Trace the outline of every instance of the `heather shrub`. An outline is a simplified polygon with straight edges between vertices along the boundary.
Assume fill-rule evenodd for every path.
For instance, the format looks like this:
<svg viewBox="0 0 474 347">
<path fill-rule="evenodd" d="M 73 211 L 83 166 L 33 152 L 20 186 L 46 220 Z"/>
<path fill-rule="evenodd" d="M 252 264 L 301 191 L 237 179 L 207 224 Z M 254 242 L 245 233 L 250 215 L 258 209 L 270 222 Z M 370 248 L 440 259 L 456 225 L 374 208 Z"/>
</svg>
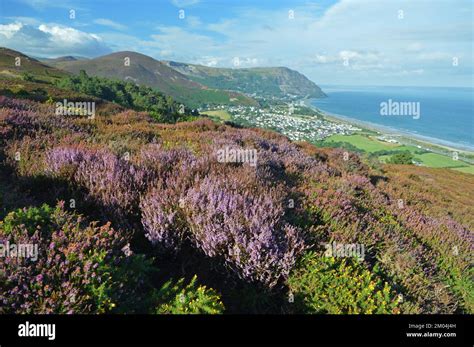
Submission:
<svg viewBox="0 0 474 347">
<path fill-rule="evenodd" d="M 142 224 L 145 232 L 145 236 L 150 240 L 152 244 L 160 246 L 166 249 L 175 252 L 180 250 L 187 235 L 187 225 L 180 216 L 179 197 L 180 196 L 176 186 L 171 185 L 166 185 L 161 182 L 148 193 L 140 202 Z"/>
<path fill-rule="evenodd" d="M 0 109 L 7 114 L 4 119 L 5 124 L 12 126 L 18 136 L 29 135 L 33 137 L 37 136 L 39 132 L 47 133 L 60 132 L 82 132 L 86 129 L 75 124 L 70 119 L 55 114 L 54 107 L 48 105 L 44 105 L 31 101 L 16 99 L 0 96 Z"/>
<path fill-rule="evenodd" d="M 86 223 L 81 217 L 66 213 L 60 204 L 55 210 L 46 206 L 11 212 L 0 225 L 0 244 L 6 247 L 12 245 L 31 245 L 37 249 L 36 257 L 33 253 L 28 257 L 21 257 L 9 252 L 0 258 L 0 313 L 100 313 L 120 311 L 133 311 L 131 300 L 138 303 L 145 300 L 147 291 L 146 274 L 150 265 L 143 257 L 134 255 L 128 248 L 128 236 L 111 228 L 109 224 L 99 226 L 95 223 Z"/>
<path fill-rule="evenodd" d="M 313 252 L 308 252 L 301 260 L 298 267 L 294 270 L 288 280 L 289 290 L 294 296 L 295 306 L 306 313 L 341 314 L 383 314 L 398 313 L 398 298 L 388 284 L 382 280 L 356 260 L 349 258 L 341 259 L 323 256 Z"/>
<path fill-rule="evenodd" d="M 224 179 L 217 177 L 207 177 L 201 181 L 196 183 L 187 193 L 183 201 L 185 217 L 190 229 L 190 237 L 193 243 L 208 256 L 222 259 L 229 267 L 233 269 L 243 278 L 250 281 L 257 281 L 273 287 L 281 277 L 287 276 L 297 257 L 304 248 L 304 243 L 298 229 L 286 222 L 284 204 L 285 194 L 277 188 L 270 188 L 256 191 L 239 183 L 238 179 L 231 177 Z"/>
<path fill-rule="evenodd" d="M 7 146 L 4 147 L 4 152 L 6 156 L 6 162 L 13 167 L 18 175 L 25 177 L 32 177 L 44 172 L 44 164 L 42 159 L 44 155 L 44 150 L 52 145 L 53 141 L 49 135 L 37 133 L 38 137 L 25 136 L 20 140 L 9 142 Z"/>
<path fill-rule="evenodd" d="M 187 236 L 187 225 L 182 214 L 183 197 L 187 190 L 193 185 L 195 178 L 208 168 L 206 157 L 198 159 L 189 151 L 182 148 L 166 150 L 160 145 L 153 145 L 145 148 L 140 152 L 139 164 L 157 178 L 146 194 L 141 198 L 140 205 L 142 221 L 146 237 L 155 245 L 160 245 L 166 249 L 176 252 L 180 249 Z"/>
<path fill-rule="evenodd" d="M 219 314 L 224 312 L 224 306 L 217 292 L 213 289 L 197 284 L 197 276 L 195 275 L 188 284 L 185 285 L 183 277 L 176 282 L 172 280 L 167 282 L 158 290 L 156 294 L 158 298 L 158 304 L 155 312 L 159 314 Z"/>
<path fill-rule="evenodd" d="M 162 144 L 151 144 L 142 148 L 138 156 L 137 164 L 141 167 L 145 168 L 149 171 L 153 172 L 153 177 L 158 178 L 163 181 L 170 177 L 175 177 L 181 175 L 189 176 L 193 174 L 192 170 L 194 165 L 197 163 L 197 158 L 187 149 L 183 147 L 169 149 L 165 149 Z"/>
<path fill-rule="evenodd" d="M 147 179 L 151 177 L 148 173 L 133 165 L 123 158 L 119 158 L 105 149 L 92 149 L 76 146 L 70 146 L 68 147 L 57 147 L 48 152 L 46 156 L 46 163 L 49 173 L 53 175 L 65 178 L 86 189 L 86 194 L 88 198 L 99 202 L 109 211 L 122 218 L 137 211 L 139 195 L 146 187 Z"/>
<path fill-rule="evenodd" d="M 159 173 L 160 180 L 141 200 L 142 223 L 147 237 L 153 243 L 177 252 L 186 241 L 203 252 L 207 256 L 221 261 L 242 278 L 252 282 L 259 282 L 271 287 L 277 283 L 279 279 L 287 276 L 297 257 L 305 247 L 300 231 L 289 223 L 285 208 L 287 201 L 287 192 L 283 186 L 271 187 L 271 182 L 261 179 L 272 174 L 270 164 L 251 168 L 247 165 L 235 164 L 216 164 L 216 160 L 208 157 L 195 158 L 186 151 L 164 151 L 158 146 L 142 152 L 141 164 L 153 165 Z M 217 139 L 209 152 L 214 154 L 213 149 L 232 143 L 243 143 L 238 135 L 230 139 Z"/>
</svg>

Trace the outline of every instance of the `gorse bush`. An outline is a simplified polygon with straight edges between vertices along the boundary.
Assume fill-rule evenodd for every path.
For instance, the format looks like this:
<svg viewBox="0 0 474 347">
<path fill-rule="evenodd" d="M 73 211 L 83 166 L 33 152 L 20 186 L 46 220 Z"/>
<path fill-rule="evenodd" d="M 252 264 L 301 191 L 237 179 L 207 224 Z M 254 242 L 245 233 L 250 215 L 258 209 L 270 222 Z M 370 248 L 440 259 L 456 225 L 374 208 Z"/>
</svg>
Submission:
<svg viewBox="0 0 474 347">
<path fill-rule="evenodd" d="M 36 231 L 37 227 L 48 230 L 49 225 L 51 222 L 51 214 L 56 211 L 47 204 L 43 204 L 42 206 L 38 207 L 33 207 L 26 209 L 21 209 L 11 212 L 5 217 L 3 221 L 0 221 L 0 228 L 3 232 L 7 234 L 11 233 L 14 229 L 21 226 L 33 232 Z"/>
<path fill-rule="evenodd" d="M 310 252 L 304 256 L 298 267 L 291 275 L 289 279 L 289 289 L 294 296 L 295 304 L 302 310 L 307 313 L 352 314 L 387 314 L 400 312 L 397 306 L 399 299 L 389 285 L 372 273 L 356 260 L 349 258 L 338 259 Z"/>
<path fill-rule="evenodd" d="M 176 281 L 171 280 L 165 283 L 156 293 L 159 302 L 155 312 L 159 314 L 218 314 L 224 312 L 224 306 L 215 290 L 197 284 L 197 276 L 194 276 L 186 286 L 183 278 Z"/>
</svg>

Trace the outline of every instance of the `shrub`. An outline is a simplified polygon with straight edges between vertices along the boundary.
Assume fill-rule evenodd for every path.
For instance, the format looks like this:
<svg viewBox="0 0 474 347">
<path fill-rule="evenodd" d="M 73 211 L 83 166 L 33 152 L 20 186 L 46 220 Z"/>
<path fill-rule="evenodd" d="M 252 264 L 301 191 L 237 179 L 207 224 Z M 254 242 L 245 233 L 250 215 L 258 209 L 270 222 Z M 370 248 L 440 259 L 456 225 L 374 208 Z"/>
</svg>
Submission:
<svg viewBox="0 0 474 347">
<path fill-rule="evenodd" d="M 391 156 L 387 161 L 387 163 L 394 164 L 406 164 L 410 165 L 413 164 L 414 157 L 413 156 L 409 151 L 405 151 L 398 153 Z"/>
<path fill-rule="evenodd" d="M 134 255 L 127 249 L 129 237 L 113 229 L 107 224 L 99 227 L 96 223 L 85 223 L 82 218 L 65 212 L 61 205 L 54 209 L 45 206 L 11 212 L 0 225 L 0 243 L 4 247 L 11 245 L 29 244 L 37 248 L 37 256 L 21 257 L 12 255 L 0 257 L 0 313 L 26 313 L 30 314 L 51 313 L 100 313 L 120 311 L 132 312 L 137 303 L 147 300 L 147 287 L 145 275 L 151 265 L 143 257 Z"/>
<path fill-rule="evenodd" d="M 175 283 L 172 279 L 164 284 L 157 293 L 159 303 L 155 312 L 161 314 L 219 314 L 224 312 L 224 306 L 220 299 L 220 297 L 214 289 L 203 286 L 197 284 L 197 277 L 196 274 L 186 286 L 184 283 L 184 278 L 182 278 Z"/>
<path fill-rule="evenodd" d="M 398 299 L 394 298 L 394 293 L 388 284 L 383 281 L 355 260 L 345 258 L 341 260 L 333 257 L 327 257 L 310 252 L 302 258 L 298 268 L 291 275 L 288 282 L 290 290 L 294 294 L 295 303 L 299 309 L 306 313 L 349 314 L 386 314 L 399 312 L 397 307 Z"/>
<path fill-rule="evenodd" d="M 275 285 L 280 278 L 287 276 L 297 257 L 304 248 L 304 243 L 298 229 L 286 222 L 285 217 L 284 201 L 285 195 L 281 190 L 265 188 L 247 187 L 239 183 L 239 180 L 233 177 L 206 177 L 187 192 L 184 201 L 184 213 L 189 226 L 192 241 L 208 256 L 223 259 L 227 265 L 235 270 L 244 279 L 263 283 L 271 287 Z"/>
<path fill-rule="evenodd" d="M 206 166 L 208 172 L 201 168 L 209 161 L 204 158 L 197 159 L 190 157 L 174 167 L 172 171 L 144 196 L 140 204 L 143 225 L 148 238 L 151 242 L 177 252 L 187 240 L 206 255 L 221 261 L 238 274 L 241 278 L 262 283 L 270 287 L 274 286 L 280 278 L 286 277 L 304 246 L 300 231 L 288 223 L 285 209 L 286 193 L 284 187 L 272 188 L 260 178 L 260 169 L 232 165 L 215 167 L 215 163 Z M 160 171 L 165 173 L 168 160 L 166 155 L 160 162 Z M 147 155 L 148 160 L 152 157 Z"/>
<path fill-rule="evenodd" d="M 33 75 L 29 72 L 23 72 L 22 75 L 22 79 L 25 81 L 35 81 L 35 79 Z"/>
<path fill-rule="evenodd" d="M 133 165 L 126 160 L 118 157 L 106 150 L 102 149 L 90 149 L 77 146 L 73 147 L 57 147 L 48 152 L 46 158 L 46 162 L 49 172 L 54 175 L 62 176 L 81 186 L 86 189 L 88 198 L 99 202 L 105 206 L 107 210 L 117 216 L 124 217 L 128 214 L 136 212 L 138 205 L 139 194 L 145 189 L 146 181 L 149 176 L 145 171 Z"/>
<path fill-rule="evenodd" d="M 48 228 L 51 221 L 50 215 L 55 212 L 53 208 L 46 204 L 41 205 L 43 206 L 37 207 L 31 207 L 27 209 L 25 208 L 10 212 L 4 219 L 3 221 L 0 221 L 0 228 L 3 232 L 8 234 L 12 232 L 15 228 L 22 226 L 28 230 L 34 232 L 37 227 L 44 228 Z"/>
</svg>

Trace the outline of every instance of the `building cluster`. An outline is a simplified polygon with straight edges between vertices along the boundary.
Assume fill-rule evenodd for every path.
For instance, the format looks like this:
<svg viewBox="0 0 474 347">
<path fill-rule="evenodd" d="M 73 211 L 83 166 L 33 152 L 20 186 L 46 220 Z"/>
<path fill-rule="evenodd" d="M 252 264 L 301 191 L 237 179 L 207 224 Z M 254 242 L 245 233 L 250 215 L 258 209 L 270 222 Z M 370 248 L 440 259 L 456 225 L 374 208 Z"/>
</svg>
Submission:
<svg viewBox="0 0 474 347">
<path fill-rule="evenodd" d="M 315 114 L 314 115 L 298 114 L 299 106 L 286 106 L 278 105 L 267 108 L 262 108 L 254 106 L 226 106 L 225 108 L 232 116 L 233 121 L 244 125 L 270 129 L 277 131 L 295 141 L 318 141 L 335 134 L 349 135 L 356 131 L 361 130 L 352 125 L 344 123 L 340 123 L 329 121 Z"/>
</svg>

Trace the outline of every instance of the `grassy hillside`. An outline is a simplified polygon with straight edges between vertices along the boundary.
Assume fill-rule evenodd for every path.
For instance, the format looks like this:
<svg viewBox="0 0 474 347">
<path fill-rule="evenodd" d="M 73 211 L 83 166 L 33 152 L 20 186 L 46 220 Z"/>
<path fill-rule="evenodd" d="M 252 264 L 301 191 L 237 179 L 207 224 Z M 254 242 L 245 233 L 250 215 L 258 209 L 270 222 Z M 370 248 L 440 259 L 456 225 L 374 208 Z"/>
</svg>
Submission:
<svg viewBox="0 0 474 347">
<path fill-rule="evenodd" d="M 69 102 L 94 102 L 97 114 L 114 114 L 129 108 L 139 111 L 145 111 L 154 119 L 161 122 L 168 123 L 192 119 L 199 117 L 199 113 L 179 103 L 171 98 L 144 86 L 138 87 L 133 84 L 100 78 L 68 76 L 68 77 L 57 80 L 54 85 L 46 83 L 28 82 L 17 79 L 0 80 L 0 95 L 23 99 L 39 101 L 52 106 L 57 102 L 62 103 L 65 99 Z"/>
<path fill-rule="evenodd" d="M 14 74 L 9 74 L 0 80 L 0 95 L 43 102 L 53 105 L 57 101 L 63 102 L 66 98 L 68 102 L 83 101 L 95 103 L 97 112 L 114 113 L 124 109 L 122 107 L 133 109 L 139 111 L 145 111 L 156 120 L 166 123 L 192 119 L 200 114 L 196 111 L 192 111 L 187 105 L 179 103 L 171 97 L 147 86 L 138 86 L 134 83 L 129 81 L 122 81 L 88 76 L 82 71 L 77 76 L 42 64 L 35 60 L 13 50 L 3 49 L 0 56 L 5 61 L 14 61 L 16 57 L 21 57 L 23 71 L 22 75 Z M 49 59 L 50 62 L 62 63 L 71 62 L 79 62 L 85 60 L 67 56 L 56 59 Z M 192 103 L 193 98 L 189 97 Z"/>
<path fill-rule="evenodd" d="M 19 52 L 6 48 L 0 47 L 0 78 L 24 78 L 39 81 L 50 82 L 68 75 L 68 73 L 47 65 L 37 60 L 27 56 Z M 16 61 L 19 61 L 20 66 L 16 66 Z"/>
<path fill-rule="evenodd" d="M 233 90 L 250 94 L 255 93 L 260 96 L 281 98 L 290 94 L 302 98 L 318 98 L 326 96 L 317 85 L 298 72 L 284 67 L 256 68 L 237 68 L 233 69 L 225 68 L 217 68 L 174 62 L 166 62 L 170 67 L 189 77 L 193 80 L 209 87 L 228 90 Z"/>
</svg>

